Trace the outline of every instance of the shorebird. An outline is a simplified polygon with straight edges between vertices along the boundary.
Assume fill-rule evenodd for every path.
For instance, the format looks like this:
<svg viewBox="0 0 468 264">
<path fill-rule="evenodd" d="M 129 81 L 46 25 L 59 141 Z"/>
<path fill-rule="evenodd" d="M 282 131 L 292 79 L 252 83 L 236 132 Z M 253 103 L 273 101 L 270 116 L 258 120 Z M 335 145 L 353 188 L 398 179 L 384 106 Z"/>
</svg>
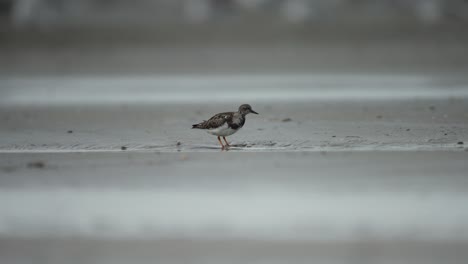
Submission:
<svg viewBox="0 0 468 264">
<path fill-rule="evenodd" d="M 244 126 L 247 114 L 252 113 L 259 114 L 253 110 L 249 104 L 244 104 L 239 107 L 238 112 L 229 112 L 219 113 L 215 115 L 208 120 L 201 122 L 202 123 L 192 125 L 192 129 L 202 129 L 206 130 L 209 134 L 216 135 L 220 144 L 222 149 L 230 146 L 225 137 L 231 135 L 235 133 Z M 223 145 L 220 137 L 222 137 L 227 145 Z"/>
</svg>

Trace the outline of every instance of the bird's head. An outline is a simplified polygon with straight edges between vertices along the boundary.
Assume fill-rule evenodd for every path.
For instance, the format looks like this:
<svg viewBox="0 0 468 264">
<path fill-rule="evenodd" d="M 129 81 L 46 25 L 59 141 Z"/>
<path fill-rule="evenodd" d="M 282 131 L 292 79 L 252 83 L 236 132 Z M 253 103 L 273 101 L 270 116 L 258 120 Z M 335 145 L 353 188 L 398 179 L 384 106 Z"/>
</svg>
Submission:
<svg viewBox="0 0 468 264">
<path fill-rule="evenodd" d="M 259 114 L 253 110 L 252 109 L 250 105 L 248 104 L 244 104 L 239 107 L 239 112 L 240 114 L 245 115 L 250 113 Z"/>
</svg>

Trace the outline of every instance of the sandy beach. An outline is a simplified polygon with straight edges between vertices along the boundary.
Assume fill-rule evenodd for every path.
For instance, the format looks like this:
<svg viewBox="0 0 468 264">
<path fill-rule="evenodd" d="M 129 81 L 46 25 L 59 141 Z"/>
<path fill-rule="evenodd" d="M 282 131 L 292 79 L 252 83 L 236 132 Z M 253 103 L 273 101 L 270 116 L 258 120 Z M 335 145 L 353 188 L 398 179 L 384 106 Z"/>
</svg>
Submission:
<svg viewBox="0 0 468 264">
<path fill-rule="evenodd" d="M 373 77 L 343 75 L 323 76 L 263 76 L 152 77 L 90 78 L 74 77 L 4 78 L 2 82 L 0 144 L 0 261 L 7 263 L 186 263 L 307 263 L 319 261 L 329 263 L 466 263 L 468 240 L 467 187 L 468 98 L 463 78 L 453 76 L 436 78 L 427 76 Z M 192 124 L 208 118 L 216 112 L 235 110 L 240 102 L 249 102 L 260 115 L 247 117 L 246 127 L 229 138 L 234 147 L 222 152 L 214 137 L 202 131 L 189 129 Z M 193 85 L 199 87 L 197 96 L 184 97 Z M 75 88 L 89 86 L 95 93 Z M 206 100 L 213 93 L 216 103 Z M 129 83 L 135 83 L 137 88 L 127 89 Z M 233 86 L 244 93 L 232 93 Z M 281 89 L 288 83 L 288 93 Z M 215 97 L 220 86 L 223 93 Z"/>
</svg>

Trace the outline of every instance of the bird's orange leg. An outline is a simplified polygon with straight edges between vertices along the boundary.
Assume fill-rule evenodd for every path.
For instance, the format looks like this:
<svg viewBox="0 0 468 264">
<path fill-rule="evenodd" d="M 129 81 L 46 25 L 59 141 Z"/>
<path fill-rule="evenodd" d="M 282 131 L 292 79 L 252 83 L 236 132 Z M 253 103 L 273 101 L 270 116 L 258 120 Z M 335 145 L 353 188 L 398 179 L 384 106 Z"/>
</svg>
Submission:
<svg viewBox="0 0 468 264">
<path fill-rule="evenodd" d="M 227 141 L 225 137 L 223 135 L 223 138 L 226 144 L 226 146 L 230 146 L 230 145 Z"/>
<path fill-rule="evenodd" d="M 218 136 L 218 140 L 222 147 L 223 150 L 225 146 L 223 144 L 220 138 L 220 136 Z"/>
</svg>

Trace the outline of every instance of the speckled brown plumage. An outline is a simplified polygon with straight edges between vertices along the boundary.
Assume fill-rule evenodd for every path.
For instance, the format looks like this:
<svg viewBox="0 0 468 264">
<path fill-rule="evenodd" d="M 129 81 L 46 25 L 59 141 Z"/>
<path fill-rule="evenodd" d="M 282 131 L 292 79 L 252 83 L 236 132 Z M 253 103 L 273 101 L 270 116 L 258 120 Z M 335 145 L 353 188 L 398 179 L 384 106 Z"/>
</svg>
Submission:
<svg viewBox="0 0 468 264">
<path fill-rule="evenodd" d="M 236 112 L 226 112 L 224 113 L 220 113 L 215 115 L 208 120 L 202 122 L 198 124 L 194 124 L 191 128 L 206 129 L 214 129 L 223 126 L 226 122 L 228 126 L 230 128 L 231 128 L 235 130 L 241 128 L 245 123 L 245 115 L 241 115 Z"/>
<path fill-rule="evenodd" d="M 215 115 L 209 119 L 200 123 L 192 125 L 192 128 L 200 129 L 204 129 L 210 134 L 218 136 L 218 140 L 223 149 L 225 147 L 220 140 L 220 136 L 222 136 L 226 142 L 226 146 L 229 146 L 228 142 L 227 142 L 225 137 L 233 134 L 237 131 L 244 126 L 247 114 L 251 113 L 258 114 L 257 112 L 253 111 L 250 105 L 246 104 L 240 106 L 238 112 L 227 112 L 219 113 Z"/>
</svg>

